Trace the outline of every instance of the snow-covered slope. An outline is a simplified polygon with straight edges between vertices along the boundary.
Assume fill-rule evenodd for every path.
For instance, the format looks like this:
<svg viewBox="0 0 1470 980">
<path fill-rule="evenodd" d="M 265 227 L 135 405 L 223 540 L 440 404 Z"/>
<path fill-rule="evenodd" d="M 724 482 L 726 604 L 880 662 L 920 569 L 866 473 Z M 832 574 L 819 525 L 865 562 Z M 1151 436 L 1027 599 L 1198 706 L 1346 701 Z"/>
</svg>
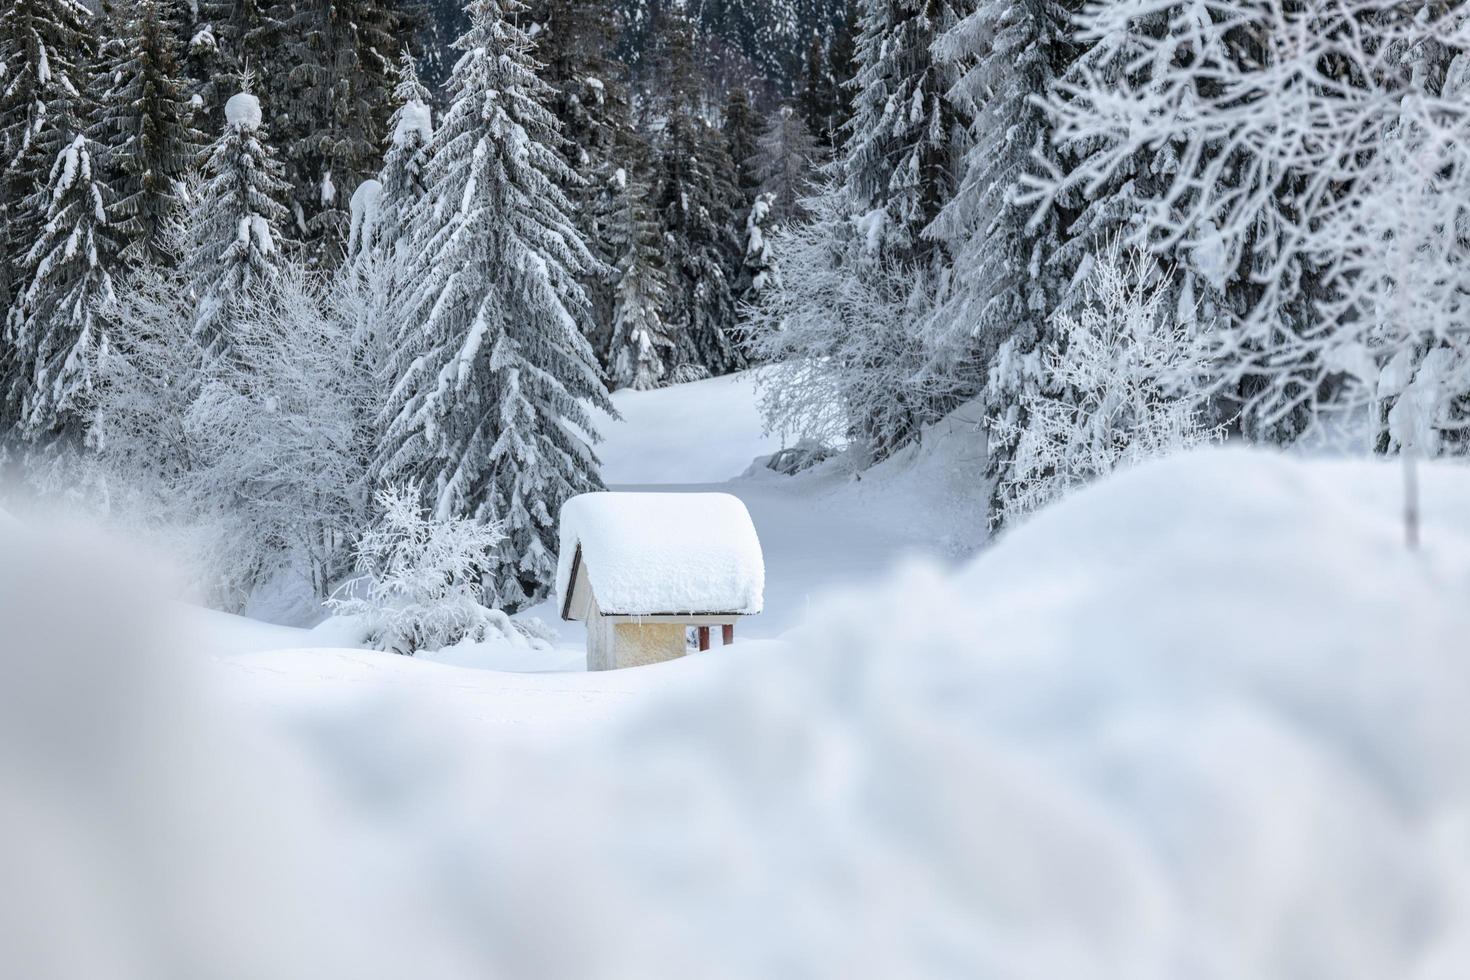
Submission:
<svg viewBox="0 0 1470 980">
<path fill-rule="evenodd" d="M 1448 980 L 1470 972 L 1470 666 L 1470 470 L 1448 464 L 1424 469 L 1425 548 L 1412 554 L 1400 543 L 1398 467 L 1218 450 L 1129 471 L 1039 514 L 958 572 L 923 566 L 816 604 L 787 639 L 609 675 L 528 677 L 421 663 L 353 650 L 174 658 L 159 653 L 133 586 L 110 587 L 98 564 L 46 545 L 36 561 L 9 540 L 0 549 L 0 612 L 6 638 L 0 699 L 0 842 L 23 873 L 0 877 L 0 940 L 29 975 L 193 976 L 215 961 L 267 976 L 308 963 L 321 975 L 391 975 L 407 967 L 422 976 L 855 977 Z M 107 621 L 63 615 L 82 595 Z"/>
<path fill-rule="evenodd" d="M 711 484 L 733 479 L 748 468 L 752 460 L 780 448 L 780 438 L 765 433 L 756 398 L 757 370 L 650 391 L 621 390 L 612 397 L 621 420 L 603 419 L 598 428 L 603 440 L 596 448 L 605 484 L 615 489 L 626 485 Z"/>
</svg>

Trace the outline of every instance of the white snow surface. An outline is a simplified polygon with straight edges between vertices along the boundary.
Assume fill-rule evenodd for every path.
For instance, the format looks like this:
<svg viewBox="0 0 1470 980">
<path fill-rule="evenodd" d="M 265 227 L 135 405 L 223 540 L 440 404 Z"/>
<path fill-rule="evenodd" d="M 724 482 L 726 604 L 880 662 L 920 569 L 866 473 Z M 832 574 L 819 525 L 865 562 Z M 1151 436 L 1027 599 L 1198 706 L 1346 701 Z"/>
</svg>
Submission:
<svg viewBox="0 0 1470 980">
<path fill-rule="evenodd" d="M 671 484 L 708 484 L 732 479 L 743 473 L 757 457 L 769 454 L 782 447 L 780 437 L 766 433 L 756 399 L 758 369 L 651 391 L 621 390 L 611 397 L 621 418 L 615 421 L 598 413 L 597 430 L 602 439 L 596 450 L 603 463 L 602 478 L 608 486 Z"/>
<path fill-rule="evenodd" d="M 578 549 L 600 611 L 613 616 L 692 613 L 756 615 L 762 611 L 765 573 L 760 542 L 746 506 L 738 497 L 723 493 L 669 493 L 601 492 L 575 496 L 562 507 L 556 593 L 563 608 L 572 585 L 572 569 Z"/>
<path fill-rule="evenodd" d="M 230 97 L 226 102 L 225 111 L 227 125 L 240 127 L 247 130 L 259 129 L 263 118 L 260 102 L 253 94 L 241 92 Z"/>
<path fill-rule="evenodd" d="M 411 100 L 403 106 L 393 137 L 396 146 L 404 146 L 412 136 L 416 136 L 420 142 L 427 143 L 433 136 L 432 114 L 428 106 L 418 100 Z"/>
<path fill-rule="evenodd" d="M 372 230 L 378 220 L 383 189 L 381 182 L 374 178 L 369 178 L 362 181 L 354 191 L 350 200 L 349 252 L 359 250 L 372 236 Z"/>
<path fill-rule="evenodd" d="M 612 674 L 512 675 L 348 649 L 231 653 L 172 648 L 138 577 L 116 562 L 0 525 L 0 859 L 0 943 L 16 976 L 204 976 L 221 962 L 246 976 L 924 977 L 1097 980 L 1249 977 L 1276 980 L 1453 980 L 1470 974 L 1470 704 L 1470 469 L 1454 464 L 1423 466 L 1423 549 L 1403 547 L 1396 463 L 1307 459 L 1233 449 L 1206 451 L 1127 471 L 1038 513 L 957 571 L 924 563 L 816 603 L 786 637 Z"/>
</svg>

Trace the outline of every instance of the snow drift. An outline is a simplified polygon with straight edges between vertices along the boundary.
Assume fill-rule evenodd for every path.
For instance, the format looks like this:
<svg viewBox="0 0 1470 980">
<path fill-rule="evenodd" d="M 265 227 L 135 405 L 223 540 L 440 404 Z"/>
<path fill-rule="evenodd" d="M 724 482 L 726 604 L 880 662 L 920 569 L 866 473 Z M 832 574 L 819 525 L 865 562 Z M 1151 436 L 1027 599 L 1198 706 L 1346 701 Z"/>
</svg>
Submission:
<svg viewBox="0 0 1470 980">
<path fill-rule="evenodd" d="M 211 946 L 230 954 L 230 935 L 250 935 L 252 963 L 409 949 L 426 975 L 710 977 L 1275 978 L 1446 980 L 1470 971 L 1470 667 L 1470 470 L 1450 465 L 1424 468 L 1425 549 L 1411 554 L 1399 543 L 1397 467 L 1387 463 L 1308 462 L 1243 451 L 1211 451 L 1129 471 L 1038 514 L 956 575 L 916 567 L 881 588 L 830 599 L 782 644 L 757 644 L 619 675 L 641 707 L 601 726 L 521 738 L 460 712 L 448 717 L 433 685 L 344 686 L 330 698 L 277 707 L 249 723 L 299 747 L 287 780 L 260 766 L 233 767 L 228 742 L 212 737 L 209 766 L 185 749 L 227 718 L 207 711 L 171 712 L 166 730 L 149 727 L 150 775 L 172 774 L 175 790 L 143 796 L 94 740 L 155 716 L 129 707 L 171 675 L 130 671 L 97 645 L 63 660 L 6 648 L 3 704 L 0 751 L 12 813 L 0 849 L 24 854 L 43 835 L 52 892 L 92 896 L 83 908 L 34 901 L 26 879 L 0 875 L 0 929 L 137 940 L 87 975 L 185 976 Z M 252 867 L 255 901 L 186 902 L 201 882 L 93 860 L 138 854 L 178 827 L 189 829 L 169 867 Z M 310 899 L 341 891 L 377 908 L 330 916 L 329 931 L 282 913 L 274 894 Z M 270 834 L 236 834 L 240 821 L 178 807 L 180 787 L 249 804 L 250 824 Z M 34 976 L 73 950 L 29 944 Z M 445 692 L 465 687 L 455 668 L 423 665 Z M 208 705 L 219 689 L 207 683 L 164 704 Z M 324 860 L 294 865 L 329 826 Z M 216 913 L 235 916 L 225 933 L 194 928 Z M 137 934 L 136 908 L 147 908 L 153 928 Z M 301 652 L 303 678 L 323 663 Z M 381 906 L 418 913 L 384 920 Z M 507 676 L 504 697 L 528 686 Z"/>
</svg>

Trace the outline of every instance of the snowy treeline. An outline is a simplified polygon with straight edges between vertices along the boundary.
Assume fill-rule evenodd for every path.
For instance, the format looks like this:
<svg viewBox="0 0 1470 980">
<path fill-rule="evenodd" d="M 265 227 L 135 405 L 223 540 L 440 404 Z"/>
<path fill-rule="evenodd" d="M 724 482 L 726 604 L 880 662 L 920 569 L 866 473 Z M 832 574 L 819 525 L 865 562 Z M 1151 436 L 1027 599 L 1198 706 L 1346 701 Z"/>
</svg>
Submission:
<svg viewBox="0 0 1470 980">
<path fill-rule="evenodd" d="M 0 310 L 0 446 L 7 471 L 182 537 L 214 602 L 238 609 L 265 587 L 291 579 L 327 598 L 352 575 L 354 548 L 383 518 L 383 495 L 412 485 L 433 521 L 496 524 L 484 572 L 486 602 L 510 610 L 539 602 L 552 582 L 559 504 L 573 494 L 599 487 L 595 416 L 614 387 L 644 388 L 736 370 L 750 363 L 740 311 L 765 283 L 757 238 L 804 214 L 802 200 L 832 144 L 847 18 L 836 8 L 801 8 L 777 33 L 823 24 L 797 64 L 784 56 L 762 76 L 790 98 L 774 103 L 749 58 L 740 85 L 701 41 L 732 28 L 678 4 L 637 13 L 616 0 L 471 0 L 443 86 L 422 83 L 418 67 L 436 57 L 407 43 L 426 23 L 382 1 L 176 4 L 168 0 L 127 0 L 97 13 L 71 0 L 0 0 Z"/>
<path fill-rule="evenodd" d="M 1360 434 L 1359 444 L 1413 458 L 1463 447 L 1470 371 L 1464 315 L 1470 169 L 1470 12 L 1464 4 L 1349 0 L 1193 2 L 1028 0 L 859 0 L 855 107 L 804 225 L 763 238 L 768 282 L 752 321 L 757 355 L 784 363 L 765 386 L 771 422 L 794 433 L 851 443 L 860 462 L 889 456 L 956 404 L 980 398 L 989 425 L 989 467 L 997 524 L 1049 486 L 1095 467 L 1097 425 L 1077 383 L 1144 365 L 1206 433 L 1220 426 L 1253 440 L 1281 444 L 1327 428 Z M 1106 257 L 1115 243 L 1149 256 L 1123 266 L 1140 280 L 1122 283 Z M 1188 443 L 1183 429 L 1160 450 Z"/>
<path fill-rule="evenodd" d="M 1470 184 L 1470 35 L 1465 4 L 1366 0 L 1194 2 L 1159 0 L 855 0 L 847 5 L 759 3 L 700 5 L 604 0 L 473 0 L 443 85 L 420 82 L 418 67 L 435 59 L 405 43 L 429 23 L 372 0 L 280 4 L 125 2 L 97 14 L 71 0 L 0 0 L 0 187 L 1 423 L 8 466 L 47 484 L 218 542 L 204 582 L 235 606 L 280 575 L 302 576 L 321 597 L 340 587 L 384 490 L 414 485 L 433 519 L 499 522 L 485 594 L 507 609 L 539 602 L 551 582 L 560 502 L 599 483 L 594 417 L 615 387 L 651 388 L 760 364 L 770 425 L 868 466 L 902 451 L 957 405 L 979 406 L 995 524 L 1115 465 L 1224 433 L 1279 445 L 1326 429 L 1407 461 L 1461 449 L 1470 390 L 1462 305 Z"/>
</svg>

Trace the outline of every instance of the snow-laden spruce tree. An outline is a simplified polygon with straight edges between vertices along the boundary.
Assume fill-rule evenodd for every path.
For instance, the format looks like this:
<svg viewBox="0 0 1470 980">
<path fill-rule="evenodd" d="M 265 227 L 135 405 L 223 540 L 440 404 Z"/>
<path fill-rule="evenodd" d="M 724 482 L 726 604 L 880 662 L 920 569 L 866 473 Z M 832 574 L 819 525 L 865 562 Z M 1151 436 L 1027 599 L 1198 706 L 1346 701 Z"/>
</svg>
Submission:
<svg viewBox="0 0 1470 980">
<path fill-rule="evenodd" d="M 205 140 L 193 123 L 193 113 L 179 67 L 175 24 L 168 17 L 168 6 L 155 0 L 137 0 L 121 24 L 124 32 L 107 68 L 95 136 L 104 148 L 103 158 L 115 193 L 108 212 L 122 248 L 120 258 L 131 265 L 147 261 L 157 263 L 165 257 L 164 234 L 173 211 L 185 202 L 182 191 L 186 177 L 194 168 Z"/>
<path fill-rule="evenodd" d="M 557 119 L 566 145 L 568 162 L 578 179 L 565 189 L 574 205 L 574 218 L 582 238 L 600 265 L 581 280 L 593 314 L 582 322 L 587 338 L 599 355 L 606 354 L 611 337 L 615 282 L 607 272 L 615 260 L 613 244 L 609 241 L 607 215 L 618 207 L 613 177 L 619 169 L 632 170 L 635 141 L 629 99 L 623 80 L 624 70 L 612 59 L 617 38 L 615 5 L 607 0 L 541 0 L 531 5 L 530 15 L 539 31 L 536 36 L 539 76 L 554 89 L 548 106 Z"/>
<path fill-rule="evenodd" d="M 839 149 L 841 140 L 840 133 L 842 125 L 851 114 L 852 92 L 849 83 L 854 73 L 854 44 L 856 32 L 856 7 L 850 0 L 839 0 L 832 7 L 831 27 L 821 34 L 813 34 L 802 85 L 799 94 L 801 110 L 819 144 L 827 151 Z"/>
<path fill-rule="evenodd" d="M 330 268 L 340 259 L 346 238 L 350 195 L 361 181 L 375 175 L 380 165 L 380 147 L 392 102 L 401 20 L 395 5 L 382 0 L 275 0 L 264 7 L 263 17 L 273 25 L 276 49 L 265 56 L 282 68 L 276 75 L 259 74 L 260 94 L 272 111 L 272 134 L 289 191 L 287 202 L 296 225 L 295 238 L 312 264 Z M 247 69 L 258 64 L 247 60 Z"/>
<path fill-rule="evenodd" d="M 1070 273 L 1056 261 L 1068 246 L 1067 217 L 1057 211 L 1031 226 L 1032 209 L 1017 201 L 1018 179 L 1040 159 L 1056 159 L 1045 112 L 1034 100 L 1043 95 L 1069 58 L 1068 8 L 1061 0 L 979 0 L 972 11 L 934 41 L 934 56 L 958 76 L 948 96 L 970 120 L 968 143 L 955 192 L 924 233 L 945 245 L 954 262 L 948 285 L 927 326 L 926 333 L 959 385 L 987 394 L 986 415 L 1003 418 L 1009 426 L 1025 426 L 1023 405 L 1035 392 L 1035 376 L 1021 368 L 1036 363 L 1032 353 L 1049 340 L 1051 316 L 1068 284 Z M 994 488 L 1004 487 L 1010 479 L 1010 445 L 1000 439 L 989 443 L 986 472 Z"/>
<path fill-rule="evenodd" d="M 424 513 L 420 488 L 390 486 L 378 491 L 374 502 L 381 517 L 358 538 L 355 577 L 328 601 L 335 614 L 360 618 L 370 643 L 378 649 L 410 656 L 421 650 L 436 650 L 465 640 L 476 642 L 497 639 L 524 646 L 528 642 L 504 612 L 486 607 L 483 583 L 493 578 L 497 567 L 491 556 L 506 535 L 501 524 L 464 518 L 436 518 Z"/>
<path fill-rule="evenodd" d="M 24 205 L 46 182 L 56 155 L 75 136 L 79 114 L 76 103 L 87 87 L 87 64 L 95 51 L 90 12 L 76 0 L 8 0 L 0 5 L 0 161 L 0 322 L 7 320 L 21 284 L 17 282 L 26 254 L 40 238 L 46 208 Z M 21 384 L 20 366 L 0 349 L 0 392 L 9 392 Z M 0 398 L 0 431 L 14 423 L 14 399 Z"/>
<path fill-rule="evenodd" d="M 844 127 L 847 140 L 840 162 L 841 180 L 859 212 L 864 215 L 870 246 L 901 263 L 920 262 L 933 257 L 934 244 L 922 234 L 953 194 L 962 119 L 947 96 L 958 75 L 954 67 L 932 57 L 933 42 L 958 23 L 964 7 L 955 0 L 858 0 L 857 74 L 852 85 L 856 93 L 853 114 Z"/>
<path fill-rule="evenodd" d="M 412 55 L 406 50 L 400 60 L 398 82 L 394 91 L 395 109 L 388 123 L 389 139 L 379 177 L 382 187 L 377 209 L 377 232 L 379 239 L 391 248 L 404 239 L 410 211 L 428 194 L 425 172 L 428 159 L 428 146 L 433 134 L 430 93 L 420 82 Z"/>
<path fill-rule="evenodd" d="M 760 117 L 750 100 L 750 96 L 743 85 L 735 85 L 727 94 L 722 112 L 721 130 L 727 153 L 734 168 L 734 186 L 737 196 L 734 206 L 741 214 L 752 205 L 760 190 L 761 179 L 758 171 L 760 160 L 760 139 L 763 129 Z"/>
<path fill-rule="evenodd" d="M 245 293 L 254 289 L 257 299 L 280 277 L 282 229 L 289 216 L 282 202 L 287 190 L 275 154 L 262 137 L 262 112 L 259 100 L 247 91 L 231 96 L 226 105 L 226 128 L 208 149 L 199 203 L 201 233 L 198 245 L 186 262 L 198 304 L 194 331 L 210 357 L 228 356 L 233 346 L 233 322 Z"/>
<path fill-rule="evenodd" d="M 650 389 L 658 387 L 668 376 L 676 346 L 663 320 L 668 296 L 668 281 L 663 266 L 658 228 L 649 211 L 647 185 L 636 175 L 620 169 L 614 176 L 616 208 L 608 220 L 608 233 L 615 260 L 613 332 L 608 361 L 611 367 L 611 380 L 616 388 Z"/>
<path fill-rule="evenodd" d="M 721 132 L 710 125 L 705 116 L 705 97 L 691 47 L 692 25 L 687 16 L 675 8 L 664 12 L 660 37 L 665 59 L 658 112 L 663 124 L 655 139 L 656 166 L 655 207 L 663 226 L 664 252 L 671 284 L 670 322 L 679 341 L 680 376 L 721 375 L 745 367 L 746 357 L 736 332 L 737 310 L 733 287 L 744 252 L 736 224 L 744 217 L 737 209 L 736 171 Z"/>
<path fill-rule="evenodd" d="M 79 440 L 84 431 L 84 403 L 91 389 L 91 351 L 106 344 L 106 333 L 96 308 L 113 294 L 112 267 L 118 250 L 107 220 L 108 191 L 100 175 L 95 143 L 77 131 L 57 154 L 44 187 L 26 205 L 43 213 L 39 236 L 22 258 L 22 282 L 4 334 L 16 372 L 9 397 L 23 436 L 32 441 L 49 441 L 56 438 Z"/>
<path fill-rule="evenodd" d="M 990 420 L 990 448 L 1003 448 L 1013 460 L 996 494 L 1002 504 L 991 517 L 995 525 L 1005 525 L 1087 483 L 1120 468 L 1219 439 L 1221 430 L 1209 428 L 1201 412 L 1210 362 L 1209 353 L 1173 314 L 1168 281 L 1142 252 L 1125 253 L 1115 244 L 1093 262 L 1087 285 L 1093 299 L 1079 315 L 1059 314 L 1054 338 L 1030 356 L 1037 383 L 1022 395 L 1019 413 Z"/>
<path fill-rule="evenodd" d="M 771 275 L 772 263 L 771 234 L 776 230 L 773 219 L 773 201 L 769 194 L 760 194 L 747 215 L 745 239 L 746 243 L 745 258 L 741 276 L 742 294 L 748 297 L 748 302 L 758 302 L 760 293 L 772 284 Z"/>
<path fill-rule="evenodd" d="M 585 438 L 595 433 L 590 406 L 612 412 L 594 356 L 579 327 L 588 305 L 577 278 L 594 263 L 576 230 L 562 186 L 573 178 L 560 153 L 561 138 L 546 104 L 550 90 L 536 77 L 531 41 L 515 23 L 519 0 L 473 0 L 470 29 L 456 44 L 463 52 L 449 82 L 452 103 L 431 144 L 427 177 L 436 194 L 433 206 L 420 209 L 412 249 L 421 259 L 391 363 L 392 386 L 377 469 L 379 484 L 419 483 L 437 519 L 460 517 L 503 522 L 506 534 L 491 556 L 494 605 L 513 610 L 540 600 L 555 580 L 556 516 L 567 497 L 600 487 L 595 456 Z"/>
<path fill-rule="evenodd" d="M 1218 351 L 1225 383 L 1249 381 L 1244 411 L 1259 430 L 1299 413 L 1315 421 L 1326 406 L 1338 410 L 1372 401 L 1398 387 L 1402 351 L 1464 348 L 1460 297 L 1469 285 L 1463 245 L 1470 171 L 1470 112 L 1453 67 L 1470 40 L 1464 8 L 1354 0 L 1284 5 L 1277 0 L 1248 0 L 1208 7 L 1209 28 L 1185 9 L 1162 30 L 1137 30 L 1137 23 L 1155 18 L 1159 5 L 1143 0 L 1088 6 L 1080 26 L 1084 41 L 1129 34 L 1133 62 L 1157 66 L 1144 77 L 1113 77 L 1085 59 L 1055 88 L 1047 107 L 1061 140 L 1090 142 L 1097 147 L 1080 168 L 1027 179 L 1042 210 L 1076 188 L 1100 187 L 1147 150 L 1168 141 L 1179 148 L 1164 192 L 1146 199 L 1134 219 L 1133 241 L 1151 248 L 1185 250 L 1224 270 L 1250 266 L 1250 302 L 1231 329 L 1219 331 Z M 1302 285 L 1298 269 L 1308 263 L 1321 269 L 1321 300 L 1298 322 L 1279 314 Z M 1413 450 L 1406 459 L 1408 538 L 1416 539 Z M 1433 405 L 1463 394 L 1444 388 L 1459 372 L 1443 373 L 1436 354 Z M 1414 54 L 1433 49 L 1441 71 Z M 1280 206 L 1283 187 L 1290 192 L 1290 207 Z"/>
<path fill-rule="evenodd" d="M 399 105 L 390 120 L 390 135 L 380 179 L 364 180 L 353 193 L 347 259 L 335 277 L 341 308 L 353 318 L 353 358 L 375 374 L 384 368 L 387 348 L 402 325 L 403 308 L 411 289 L 414 258 L 410 230 L 413 214 L 427 199 L 428 144 L 434 132 L 428 92 L 420 83 L 412 60 L 405 52 L 395 95 Z"/>
</svg>

